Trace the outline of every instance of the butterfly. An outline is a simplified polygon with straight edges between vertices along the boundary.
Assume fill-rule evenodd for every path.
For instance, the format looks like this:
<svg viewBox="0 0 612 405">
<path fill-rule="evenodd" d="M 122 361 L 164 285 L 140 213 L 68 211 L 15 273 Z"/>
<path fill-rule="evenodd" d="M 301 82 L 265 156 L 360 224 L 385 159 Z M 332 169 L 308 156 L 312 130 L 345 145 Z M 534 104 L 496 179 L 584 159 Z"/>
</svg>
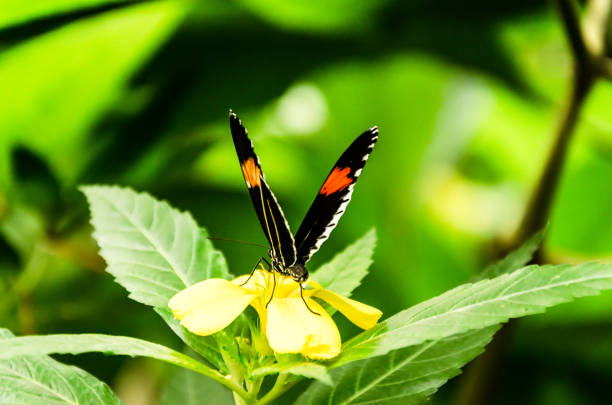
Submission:
<svg viewBox="0 0 612 405">
<path fill-rule="evenodd" d="M 309 276 L 306 264 L 328 238 L 343 214 L 351 198 L 354 186 L 378 138 L 378 128 L 374 126 L 359 135 L 340 157 L 333 167 L 313 201 L 294 237 L 281 208 L 276 198 L 267 183 L 261 168 L 260 161 L 248 136 L 248 132 L 237 115 L 230 110 L 230 129 L 241 169 L 256 213 L 270 247 L 268 253 L 271 260 L 271 264 L 263 257 L 255 264 L 254 271 L 263 259 L 271 270 L 290 277 L 302 286 Z"/>
</svg>

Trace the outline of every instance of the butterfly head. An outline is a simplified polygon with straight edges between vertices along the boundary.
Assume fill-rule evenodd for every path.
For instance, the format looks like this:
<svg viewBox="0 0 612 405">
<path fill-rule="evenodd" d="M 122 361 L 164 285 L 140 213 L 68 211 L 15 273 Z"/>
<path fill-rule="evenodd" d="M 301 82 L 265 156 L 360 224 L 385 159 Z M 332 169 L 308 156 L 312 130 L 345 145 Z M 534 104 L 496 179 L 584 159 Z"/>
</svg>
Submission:
<svg viewBox="0 0 612 405">
<path fill-rule="evenodd" d="M 307 270 L 303 264 L 299 263 L 295 263 L 295 264 L 286 268 L 286 272 L 287 272 L 289 276 L 291 276 L 293 280 L 301 284 L 307 280 L 309 275 Z"/>
</svg>

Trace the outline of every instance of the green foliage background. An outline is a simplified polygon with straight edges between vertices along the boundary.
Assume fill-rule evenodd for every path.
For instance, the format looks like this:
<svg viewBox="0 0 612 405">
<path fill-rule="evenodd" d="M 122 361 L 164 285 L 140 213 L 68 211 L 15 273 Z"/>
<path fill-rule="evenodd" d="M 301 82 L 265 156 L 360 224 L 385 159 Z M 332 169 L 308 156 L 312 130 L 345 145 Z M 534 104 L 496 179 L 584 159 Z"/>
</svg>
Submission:
<svg viewBox="0 0 612 405">
<path fill-rule="evenodd" d="M 106 274 L 91 235 L 85 200 L 76 187 L 86 183 L 113 183 L 145 190 L 189 212 L 214 235 L 263 243 L 264 239 L 246 193 L 229 134 L 227 112 L 230 107 L 240 115 L 252 136 L 268 179 L 295 231 L 332 163 L 354 137 L 373 124 L 380 126 L 380 140 L 356 189 L 349 209 L 330 239 L 313 260 L 313 269 L 375 225 L 379 240 L 372 268 L 353 297 L 380 308 L 389 315 L 469 280 L 486 265 L 515 230 L 547 156 L 558 112 L 570 82 L 570 56 L 555 8 L 545 1 L 501 2 L 403 1 L 330 1 L 264 0 L 164 2 L 81 0 L 7 1 L 0 4 L 0 325 L 20 334 L 97 332 L 133 336 L 182 348 L 161 319 L 136 302 Z M 608 293 L 557 308 L 520 322 L 496 371 L 495 403 L 605 403 L 612 374 L 612 296 Z M 554 263 L 612 258 L 612 84 L 600 81 L 583 109 L 553 209 L 544 248 L 545 260 Z M 59 358 L 79 366 L 110 384 L 127 404 L 154 404 L 167 380 L 176 386 L 175 370 L 148 360 L 91 355 Z M 234 274 L 247 273 L 264 250 L 248 246 L 218 242 Z M 459 376 L 434 398 L 434 402 L 454 404 L 472 382 Z"/>
</svg>

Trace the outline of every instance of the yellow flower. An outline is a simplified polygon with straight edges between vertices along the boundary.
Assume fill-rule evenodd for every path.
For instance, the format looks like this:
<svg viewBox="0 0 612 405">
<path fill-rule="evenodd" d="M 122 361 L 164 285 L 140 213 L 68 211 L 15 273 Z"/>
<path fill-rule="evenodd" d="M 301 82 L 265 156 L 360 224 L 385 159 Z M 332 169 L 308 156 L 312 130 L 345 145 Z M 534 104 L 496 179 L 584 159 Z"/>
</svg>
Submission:
<svg viewBox="0 0 612 405">
<path fill-rule="evenodd" d="M 262 270 L 257 270 L 245 285 L 248 275 L 241 276 L 231 281 L 220 279 L 209 279 L 198 283 L 178 293 L 170 300 L 169 305 L 175 317 L 192 333 L 205 336 L 215 333 L 226 327 L 249 305 L 255 308 L 261 320 L 261 328 L 265 333 L 271 348 L 278 353 L 300 353 L 309 358 L 328 359 L 336 356 L 340 353 L 341 341 L 339 332 L 331 317 L 313 297 L 318 298 L 332 305 L 356 325 L 364 329 L 368 329 L 374 326 L 382 314 L 378 309 L 344 297 L 325 289 L 319 284 L 310 280 L 306 283 L 312 288 L 302 290 L 307 306 L 319 315 L 310 312 L 300 297 L 300 288 L 298 283 L 288 277 Z M 274 283 L 273 277 L 277 277 L 273 300 L 266 306 L 271 296 Z"/>
</svg>

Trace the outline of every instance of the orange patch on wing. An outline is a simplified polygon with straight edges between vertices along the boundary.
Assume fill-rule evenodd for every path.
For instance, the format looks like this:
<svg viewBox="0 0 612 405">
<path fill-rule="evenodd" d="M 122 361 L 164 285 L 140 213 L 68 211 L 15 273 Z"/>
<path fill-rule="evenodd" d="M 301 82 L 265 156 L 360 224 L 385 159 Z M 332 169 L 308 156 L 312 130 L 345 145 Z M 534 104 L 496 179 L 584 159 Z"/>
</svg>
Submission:
<svg viewBox="0 0 612 405">
<path fill-rule="evenodd" d="M 261 184 L 260 180 L 261 172 L 259 168 L 256 164 L 254 158 L 250 158 L 241 165 L 242 171 L 248 187 L 257 187 Z"/>
<path fill-rule="evenodd" d="M 351 170 L 350 167 L 343 168 L 335 167 L 325 182 L 320 191 L 320 195 L 321 194 L 328 196 L 331 194 L 344 189 L 352 183 L 354 179 L 348 176 Z"/>
</svg>

